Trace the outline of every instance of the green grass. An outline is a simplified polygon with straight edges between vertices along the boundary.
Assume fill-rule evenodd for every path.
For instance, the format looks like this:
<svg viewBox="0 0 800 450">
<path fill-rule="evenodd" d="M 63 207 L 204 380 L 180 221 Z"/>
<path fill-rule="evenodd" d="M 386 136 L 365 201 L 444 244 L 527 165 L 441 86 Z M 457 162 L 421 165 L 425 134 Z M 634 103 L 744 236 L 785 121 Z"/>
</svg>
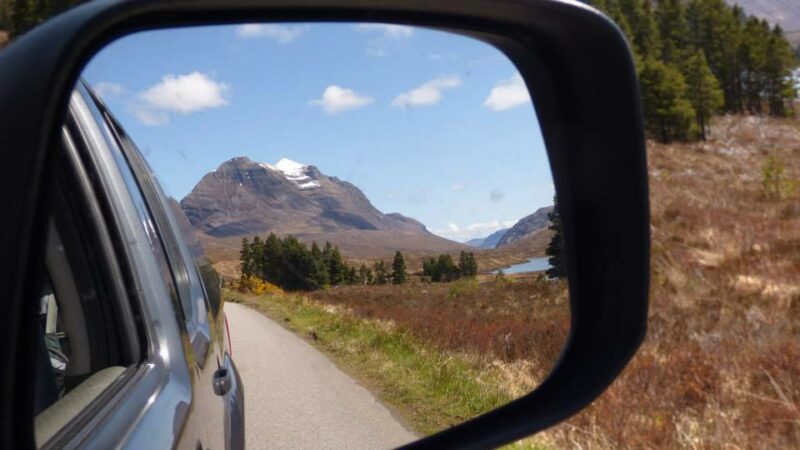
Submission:
<svg viewBox="0 0 800 450">
<path fill-rule="evenodd" d="M 511 398 L 499 387 L 491 374 L 481 371 L 465 357 L 446 353 L 430 348 L 404 332 L 388 324 L 358 319 L 298 296 L 268 296 L 252 297 L 229 292 L 227 296 L 230 301 L 240 302 L 257 309 L 300 335 L 310 339 L 313 344 L 329 355 L 355 377 L 376 390 L 382 401 L 396 408 L 415 430 L 422 434 L 428 434 L 443 429 L 507 403 Z"/>
</svg>

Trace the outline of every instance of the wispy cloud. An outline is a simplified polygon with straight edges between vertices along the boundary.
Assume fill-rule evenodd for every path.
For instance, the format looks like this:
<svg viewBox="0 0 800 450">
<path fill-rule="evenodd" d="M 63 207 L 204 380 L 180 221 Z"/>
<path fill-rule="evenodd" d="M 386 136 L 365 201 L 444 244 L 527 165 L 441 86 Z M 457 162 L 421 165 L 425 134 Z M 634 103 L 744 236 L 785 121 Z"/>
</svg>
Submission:
<svg viewBox="0 0 800 450">
<path fill-rule="evenodd" d="M 108 82 L 98 82 L 92 86 L 93 90 L 97 94 L 102 98 L 106 99 L 107 98 L 118 97 L 126 94 L 127 90 L 121 85 L 116 83 Z"/>
<path fill-rule="evenodd" d="M 417 87 L 407 92 L 399 94 L 392 102 L 392 106 L 403 107 L 409 107 L 428 106 L 437 104 L 442 100 L 442 90 L 455 88 L 461 85 L 461 79 L 456 75 L 440 76 Z"/>
<path fill-rule="evenodd" d="M 403 25 L 387 24 L 364 23 L 362 24 L 357 24 L 354 28 L 358 31 L 362 32 L 377 33 L 386 38 L 393 39 L 403 39 L 412 37 L 414 33 L 413 27 Z"/>
<path fill-rule="evenodd" d="M 382 57 L 389 53 L 389 49 L 401 45 L 400 42 L 413 37 L 414 33 L 413 27 L 391 24 L 382 24 L 367 23 L 354 25 L 354 30 L 373 36 L 367 42 L 366 53 L 370 56 Z"/>
<path fill-rule="evenodd" d="M 309 25 L 296 25 L 292 26 L 286 25 L 264 24 L 245 24 L 240 26 L 236 27 L 236 35 L 241 38 L 247 39 L 260 38 L 267 38 L 278 42 L 282 44 L 286 44 L 293 41 L 309 30 Z"/>
<path fill-rule="evenodd" d="M 438 62 L 451 61 L 456 59 L 456 58 L 455 54 L 451 53 L 444 54 L 436 53 L 432 53 L 427 55 L 428 60 Z"/>
<path fill-rule="evenodd" d="M 170 114 L 187 114 L 224 106 L 229 103 L 226 97 L 229 86 L 225 83 L 216 81 L 204 73 L 196 71 L 180 75 L 168 74 L 163 76 L 160 82 L 137 94 L 135 98 L 129 105 L 128 110 L 144 124 L 154 126 L 166 124 L 170 119 Z"/>
<path fill-rule="evenodd" d="M 372 97 L 360 94 L 352 90 L 335 85 L 330 85 L 324 91 L 321 98 L 309 101 L 309 105 L 319 106 L 327 113 L 332 114 L 357 109 L 369 105 L 375 101 Z"/>
<path fill-rule="evenodd" d="M 507 220 L 503 221 L 497 220 L 493 220 L 495 221 L 474 223 L 464 226 L 460 226 L 454 223 L 449 223 L 446 228 L 435 230 L 433 232 L 438 235 L 449 239 L 463 242 L 472 239 L 485 237 L 501 229 L 513 226 L 516 222 L 512 220 Z"/>
<path fill-rule="evenodd" d="M 511 77 L 497 82 L 490 92 L 483 105 L 488 108 L 494 111 L 503 111 L 517 107 L 531 102 L 529 93 L 523 79 L 519 73 Z"/>
</svg>

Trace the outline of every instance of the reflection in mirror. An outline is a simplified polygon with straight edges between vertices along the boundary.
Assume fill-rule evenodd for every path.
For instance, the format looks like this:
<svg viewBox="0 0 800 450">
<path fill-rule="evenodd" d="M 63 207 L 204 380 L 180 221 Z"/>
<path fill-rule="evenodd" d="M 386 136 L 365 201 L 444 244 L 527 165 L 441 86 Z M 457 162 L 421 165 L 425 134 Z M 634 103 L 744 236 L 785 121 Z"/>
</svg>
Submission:
<svg viewBox="0 0 800 450">
<path fill-rule="evenodd" d="M 509 60 L 495 48 L 467 37 L 419 28 L 381 24 L 251 24 L 150 31 L 126 37 L 106 47 L 87 65 L 83 78 L 136 143 L 168 195 L 179 200 L 185 236 L 193 233 L 221 278 L 235 361 L 245 386 L 248 445 L 271 442 L 277 447 L 334 447 L 390 447 L 430 434 L 493 409 L 534 389 L 552 369 L 569 332 L 569 313 L 558 215 L 554 207 L 554 190 L 540 129 L 526 84 Z"/>
</svg>

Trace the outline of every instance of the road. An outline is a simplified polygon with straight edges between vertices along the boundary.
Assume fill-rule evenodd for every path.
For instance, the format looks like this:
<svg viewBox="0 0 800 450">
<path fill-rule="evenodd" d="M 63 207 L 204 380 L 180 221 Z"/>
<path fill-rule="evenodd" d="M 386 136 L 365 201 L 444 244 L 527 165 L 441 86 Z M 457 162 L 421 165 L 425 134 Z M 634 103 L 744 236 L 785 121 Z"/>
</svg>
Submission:
<svg viewBox="0 0 800 450">
<path fill-rule="evenodd" d="M 392 448 L 418 438 L 366 389 L 340 370 L 326 357 L 310 344 L 263 315 L 241 304 L 225 303 L 225 311 L 229 322 L 233 356 L 244 385 L 247 447 L 253 449 L 269 448 L 280 449 L 369 449 Z"/>
</svg>

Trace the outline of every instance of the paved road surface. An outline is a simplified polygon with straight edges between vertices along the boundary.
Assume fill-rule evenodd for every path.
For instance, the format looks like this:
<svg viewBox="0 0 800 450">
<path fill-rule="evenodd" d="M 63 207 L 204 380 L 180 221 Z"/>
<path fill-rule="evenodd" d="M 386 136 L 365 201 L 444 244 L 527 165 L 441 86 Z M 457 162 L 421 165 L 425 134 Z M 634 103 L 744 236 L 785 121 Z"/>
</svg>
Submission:
<svg viewBox="0 0 800 450">
<path fill-rule="evenodd" d="M 249 449 L 374 449 L 394 447 L 414 440 L 416 436 L 406 428 L 366 389 L 359 385 L 311 345 L 258 312 L 239 304 L 225 303 L 225 311 L 229 322 L 234 360 L 244 383 L 246 415 L 246 442 Z"/>
</svg>

